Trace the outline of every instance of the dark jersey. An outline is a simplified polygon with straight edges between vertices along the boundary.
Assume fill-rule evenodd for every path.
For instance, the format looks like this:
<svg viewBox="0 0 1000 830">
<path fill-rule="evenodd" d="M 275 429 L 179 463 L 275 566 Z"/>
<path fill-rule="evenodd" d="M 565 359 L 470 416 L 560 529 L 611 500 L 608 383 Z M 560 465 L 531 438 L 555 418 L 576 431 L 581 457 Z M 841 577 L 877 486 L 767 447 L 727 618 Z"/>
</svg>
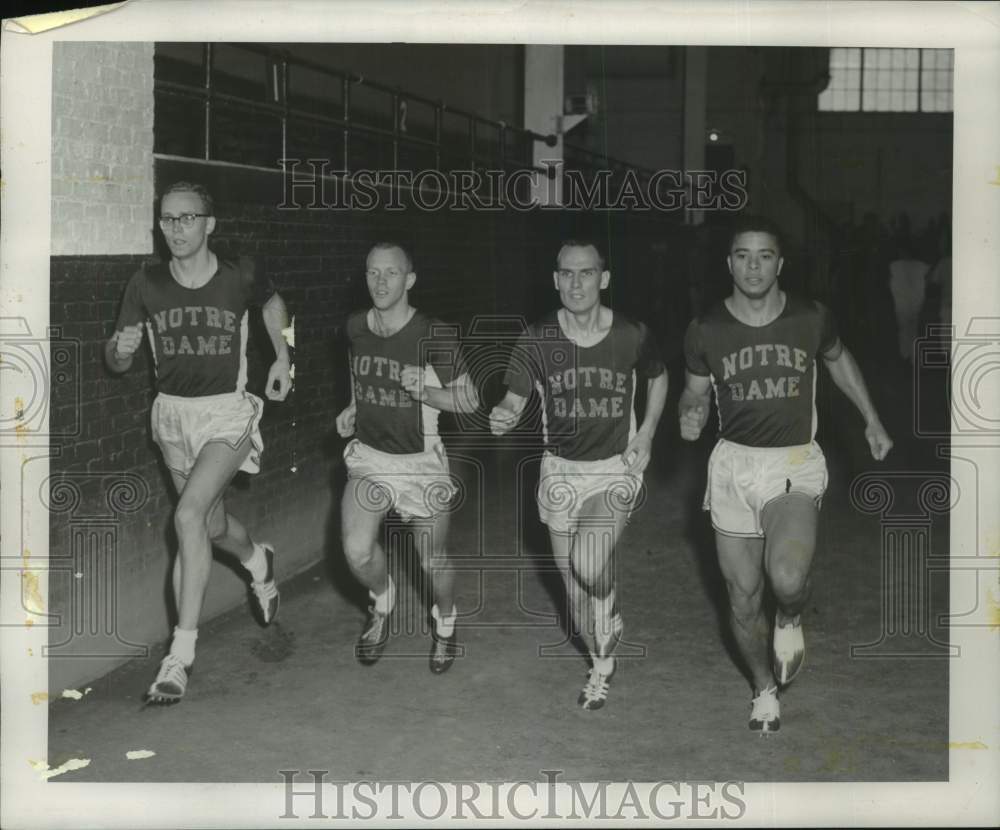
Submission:
<svg viewBox="0 0 1000 830">
<path fill-rule="evenodd" d="M 369 446 L 386 453 L 414 453 L 426 451 L 438 440 L 438 409 L 415 401 L 401 384 L 401 372 L 406 365 L 424 366 L 426 386 L 444 387 L 462 374 L 457 329 L 417 311 L 403 327 L 389 337 L 378 336 L 368 326 L 368 311 L 357 311 L 348 318 L 347 331 L 356 406 L 356 437 Z"/>
<path fill-rule="evenodd" d="M 219 259 L 217 271 L 206 284 L 196 289 L 186 288 L 174 279 L 167 263 L 146 265 L 133 275 L 126 287 L 116 328 L 144 323 L 152 350 L 159 391 L 187 398 L 242 391 L 246 383 L 247 366 L 246 355 L 249 306 L 264 303 L 275 291 L 270 281 L 254 267 L 253 261 L 242 257 L 237 263 Z"/>
<path fill-rule="evenodd" d="M 816 360 L 818 355 L 835 358 L 841 347 L 831 314 L 823 304 L 787 295 L 785 307 L 777 318 L 766 326 L 750 326 L 734 317 L 723 302 L 690 323 L 685 336 L 685 360 L 688 371 L 695 375 L 711 377 L 718 406 L 721 437 L 740 444 L 757 447 L 776 447 L 809 444 L 815 436 L 817 423 L 815 404 Z"/>
<path fill-rule="evenodd" d="M 535 389 L 541 398 L 543 431 L 547 447 L 554 453 L 571 460 L 599 460 L 622 453 L 636 430 L 634 396 L 637 376 L 646 379 L 657 377 L 665 371 L 655 340 L 645 325 L 614 312 L 611 330 L 598 344 L 586 347 L 576 345 L 564 335 L 556 311 L 532 325 L 519 339 L 512 352 L 505 380 L 509 390 L 527 399 Z"/>
</svg>

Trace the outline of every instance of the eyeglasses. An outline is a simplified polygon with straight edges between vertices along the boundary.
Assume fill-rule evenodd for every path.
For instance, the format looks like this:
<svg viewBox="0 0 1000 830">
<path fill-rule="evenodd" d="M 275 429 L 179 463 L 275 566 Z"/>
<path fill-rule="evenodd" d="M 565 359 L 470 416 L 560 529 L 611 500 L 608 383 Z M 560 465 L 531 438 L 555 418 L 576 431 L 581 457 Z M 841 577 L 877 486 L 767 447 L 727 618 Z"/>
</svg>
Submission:
<svg viewBox="0 0 1000 830">
<path fill-rule="evenodd" d="M 209 214 L 193 213 L 185 213 L 178 216 L 174 216 L 166 215 L 159 217 L 159 224 L 162 229 L 172 229 L 178 221 L 183 228 L 190 228 L 194 225 L 196 218 L 204 218 L 210 216 Z"/>
</svg>

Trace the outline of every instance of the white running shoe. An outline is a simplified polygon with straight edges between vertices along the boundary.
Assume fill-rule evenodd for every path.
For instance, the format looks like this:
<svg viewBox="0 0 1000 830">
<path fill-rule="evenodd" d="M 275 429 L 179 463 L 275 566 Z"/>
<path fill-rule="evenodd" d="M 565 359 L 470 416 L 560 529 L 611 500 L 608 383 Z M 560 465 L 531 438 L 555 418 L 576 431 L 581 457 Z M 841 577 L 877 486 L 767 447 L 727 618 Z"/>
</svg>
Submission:
<svg viewBox="0 0 1000 830">
<path fill-rule="evenodd" d="M 770 686 L 758 694 L 752 701 L 752 710 L 749 722 L 749 729 L 765 733 L 778 731 L 780 727 L 780 705 L 777 694 L 778 690 L 776 686 Z"/>
<path fill-rule="evenodd" d="M 147 693 L 147 703 L 154 704 L 170 704 L 178 702 L 185 693 L 189 670 L 180 658 L 169 652 L 162 660 L 157 676 Z"/>
<path fill-rule="evenodd" d="M 610 680 L 614 673 L 614 667 L 609 674 L 603 674 L 596 668 L 590 668 L 587 681 L 578 698 L 578 705 L 585 710 L 597 710 L 604 706 L 608 694 Z"/>
<path fill-rule="evenodd" d="M 280 596 L 274 576 L 274 550 L 269 546 L 263 544 L 267 565 L 265 579 L 259 582 L 253 580 L 250 585 L 255 601 L 254 607 L 256 617 L 262 626 L 267 627 L 277 616 L 280 600 Z"/>
</svg>

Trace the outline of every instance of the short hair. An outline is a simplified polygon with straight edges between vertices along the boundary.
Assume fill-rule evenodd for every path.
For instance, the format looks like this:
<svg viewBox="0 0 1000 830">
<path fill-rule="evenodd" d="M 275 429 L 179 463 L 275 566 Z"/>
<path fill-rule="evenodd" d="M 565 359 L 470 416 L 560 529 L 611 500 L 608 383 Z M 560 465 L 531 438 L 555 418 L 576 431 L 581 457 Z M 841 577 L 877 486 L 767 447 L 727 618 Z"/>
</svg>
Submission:
<svg viewBox="0 0 1000 830">
<path fill-rule="evenodd" d="M 559 268 L 559 258 L 565 249 L 571 247 L 577 247 L 582 248 L 591 247 L 596 251 L 598 258 L 601 270 L 605 270 L 606 261 L 601 249 L 597 243 L 590 239 L 574 239 L 564 239 L 557 253 L 556 260 L 556 267 Z"/>
<path fill-rule="evenodd" d="M 414 272 L 414 262 L 407 248 L 403 245 L 391 240 L 377 242 L 373 245 L 366 256 L 366 260 L 375 250 L 386 250 L 397 249 L 401 251 L 405 260 L 407 273 Z"/>
<path fill-rule="evenodd" d="M 784 246 L 783 234 L 777 224 L 768 217 L 758 215 L 746 214 L 738 217 L 733 224 L 729 239 L 729 250 L 731 250 L 734 241 L 740 234 L 753 232 L 769 234 L 776 240 L 779 255 L 782 251 Z"/>
<path fill-rule="evenodd" d="M 202 184 L 185 181 L 180 181 L 172 184 L 163 191 L 160 197 L 160 201 L 168 195 L 173 193 L 188 192 L 196 194 L 202 202 L 203 207 L 202 212 L 209 216 L 214 216 L 214 201 L 211 195 Z"/>
</svg>

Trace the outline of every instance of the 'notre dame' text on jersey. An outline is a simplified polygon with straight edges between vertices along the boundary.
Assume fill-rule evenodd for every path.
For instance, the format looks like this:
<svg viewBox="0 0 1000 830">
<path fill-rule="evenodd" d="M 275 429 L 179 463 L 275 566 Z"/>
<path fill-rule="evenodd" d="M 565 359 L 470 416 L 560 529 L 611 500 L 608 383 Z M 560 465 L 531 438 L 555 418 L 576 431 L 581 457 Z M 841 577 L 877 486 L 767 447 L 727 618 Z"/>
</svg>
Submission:
<svg viewBox="0 0 1000 830">
<path fill-rule="evenodd" d="M 415 401 L 401 383 L 401 372 L 407 364 L 424 369 L 425 385 L 443 388 L 462 374 L 460 348 L 456 327 L 431 318 L 417 310 L 405 325 L 388 337 L 379 336 L 368 326 L 368 311 L 353 312 L 347 322 L 352 377 L 356 407 L 356 437 L 365 444 L 383 452 L 400 454 L 424 452 L 438 441 L 438 409 Z"/>
<path fill-rule="evenodd" d="M 765 447 L 797 446 L 810 443 L 815 436 L 817 423 L 815 397 L 817 356 L 835 359 L 842 348 L 830 311 L 820 303 L 786 294 L 785 308 L 775 320 L 764 326 L 752 326 L 737 320 L 723 301 L 690 323 L 685 336 L 684 349 L 687 370 L 694 375 L 710 377 L 715 390 L 720 422 L 720 437 L 746 446 Z"/>
<path fill-rule="evenodd" d="M 587 461 L 609 458 L 623 452 L 636 431 L 634 401 L 637 378 L 653 379 L 665 371 L 655 340 L 645 325 L 615 311 L 610 331 L 600 342 L 588 347 L 576 345 L 566 337 L 559 323 L 557 312 L 552 312 L 533 324 L 519 339 L 512 352 L 505 380 L 510 391 L 527 399 L 536 390 L 542 402 L 542 425 L 546 445 L 555 453 L 570 460 Z"/>
<path fill-rule="evenodd" d="M 133 275 L 126 287 L 116 329 L 144 323 L 154 358 L 158 390 L 163 393 L 183 397 L 196 397 L 244 391 L 247 376 L 248 308 L 253 305 L 263 305 L 274 292 L 274 286 L 250 258 L 241 258 L 236 262 L 219 259 L 217 270 L 205 284 L 197 288 L 184 287 L 173 277 L 168 263 L 146 265 Z"/>
</svg>

